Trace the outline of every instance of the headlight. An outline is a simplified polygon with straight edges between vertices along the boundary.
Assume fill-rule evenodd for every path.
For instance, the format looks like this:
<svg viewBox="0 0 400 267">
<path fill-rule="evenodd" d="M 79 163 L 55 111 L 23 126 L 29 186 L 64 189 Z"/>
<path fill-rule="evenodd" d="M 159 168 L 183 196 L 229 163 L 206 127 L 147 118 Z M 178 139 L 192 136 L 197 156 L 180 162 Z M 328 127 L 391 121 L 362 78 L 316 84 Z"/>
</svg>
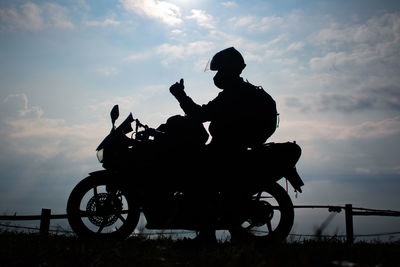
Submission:
<svg viewBox="0 0 400 267">
<path fill-rule="evenodd" d="M 96 154 L 99 162 L 102 163 L 103 161 L 103 155 L 104 149 L 103 148 L 99 150 L 98 150 Z"/>
</svg>

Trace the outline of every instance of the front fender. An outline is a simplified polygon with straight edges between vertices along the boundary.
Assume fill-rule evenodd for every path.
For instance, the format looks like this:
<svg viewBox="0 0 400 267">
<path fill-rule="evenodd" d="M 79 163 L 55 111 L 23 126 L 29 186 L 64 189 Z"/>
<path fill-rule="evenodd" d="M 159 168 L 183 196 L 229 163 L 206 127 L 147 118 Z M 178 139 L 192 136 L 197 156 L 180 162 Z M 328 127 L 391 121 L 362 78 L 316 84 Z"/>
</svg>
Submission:
<svg viewBox="0 0 400 267">
<path fill-rule="evenodd" d="M 92 176 L 109 176 L 114 174 L 111 171 L 107 170 L 97 170 L 99 171 L 90 172 L 89 175 Z"/>
<path fill-rule="evenodd" d="M 89 173 L 89 176 L 92 177 L 97 178 L 95 177 L 106 179 L 112 184 L 121 186 L 121 188 L 128 189 L 129 187 L 127 183 L 127 179 L 123 177 L 125 176 L 124 175 L 113 171 L 107 170 L 100 170 L 96 171 Z"/>
</svg>

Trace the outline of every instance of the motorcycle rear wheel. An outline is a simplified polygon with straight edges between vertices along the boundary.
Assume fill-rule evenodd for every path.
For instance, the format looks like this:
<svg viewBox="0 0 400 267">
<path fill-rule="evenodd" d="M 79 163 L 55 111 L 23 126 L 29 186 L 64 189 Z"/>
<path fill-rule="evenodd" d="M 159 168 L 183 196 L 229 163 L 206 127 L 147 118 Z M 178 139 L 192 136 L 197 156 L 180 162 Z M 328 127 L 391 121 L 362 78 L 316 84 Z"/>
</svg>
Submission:
<svg viewBox="0 0 400 267">
<path fill-rule="evenodd" d="M 292 228 L 294 221 L 294 210 L 292 201 L 286 191 L 277 183 L 270 183 L 263 188 L 258 193 L 253 196 L 252 206 L 252 210 L 244 221 L 241 226 L 230 230 L 231 238 L 232 241 L 253 241 L 265 243 L 271 243 L 280 242 L 286 239 Z"/>
<path fill-rule="evenodd" d="M 128 192 L 123 188 L 110 182 L 111 178 L 104 175 L 94 175 L 84 179 L 77 184 L 71 193 L 67 205 L 67 215 L 69 223 L 74 232 L 80 237 L 86 238 L 124 240 L 132 234 L 139 220 L 140 210 Z"/>
</svg>

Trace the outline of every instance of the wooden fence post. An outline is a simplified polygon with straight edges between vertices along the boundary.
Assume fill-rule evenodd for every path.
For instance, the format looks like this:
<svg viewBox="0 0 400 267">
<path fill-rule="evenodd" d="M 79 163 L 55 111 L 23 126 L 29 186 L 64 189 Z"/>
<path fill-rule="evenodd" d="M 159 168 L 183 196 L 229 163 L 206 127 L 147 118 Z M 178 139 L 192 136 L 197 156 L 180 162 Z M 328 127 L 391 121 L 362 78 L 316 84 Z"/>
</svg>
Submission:
<svg viewBox="0 0 400 267">
<path fill-rule="evenodd" d="M 51 213 L 51 209 L 42 209 L 41 215 L 40 226 L 40 235 L 43 236 L 47 236 L 49 232 L 50 220 Z"/>
<path fill-rule="evenodd" d="M 354 239 L 353 222 L 353 217 L 352 204 L 346 204 L 345 207 L 345 213 L 346 231 L 346 239 L 348 244 L 353 244 Z"/>
</svg>

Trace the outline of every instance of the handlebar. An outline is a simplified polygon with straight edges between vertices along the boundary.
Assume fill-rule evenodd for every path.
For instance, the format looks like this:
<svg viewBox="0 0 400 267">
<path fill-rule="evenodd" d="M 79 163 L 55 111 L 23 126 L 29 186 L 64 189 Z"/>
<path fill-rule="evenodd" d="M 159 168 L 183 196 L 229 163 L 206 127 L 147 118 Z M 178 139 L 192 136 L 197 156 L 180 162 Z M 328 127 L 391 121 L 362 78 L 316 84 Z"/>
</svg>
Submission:
<svg viewBox="0 0 400 267">
<path fill-rule="evenodd" d="M 162 134 L 164 133 L 156 129 L 152 128 L 147 125 L 143 124 L 138 120 L 140 119 L 134 119 L 135 124 L 135 130 L 133 134 L 131 135 L 135 134 L 136 136 L 136 138 L 134 139 L 148 140 L 150 136 L 154 137 L 158 134 Z M 139 128 L 143 128 L 144 129 L 143 131 L 139 131 Z"/>
<path fill-rule="evenodd" d="M 140 119 L 135 119 L 132 121 L 136 123 L 135 132 L 138 132 L 139 127 L 144 128 L 144 130 L 148 130 L 150 128 L 146 125 L 142 124 L 139 120 Z"/>
</svg>

